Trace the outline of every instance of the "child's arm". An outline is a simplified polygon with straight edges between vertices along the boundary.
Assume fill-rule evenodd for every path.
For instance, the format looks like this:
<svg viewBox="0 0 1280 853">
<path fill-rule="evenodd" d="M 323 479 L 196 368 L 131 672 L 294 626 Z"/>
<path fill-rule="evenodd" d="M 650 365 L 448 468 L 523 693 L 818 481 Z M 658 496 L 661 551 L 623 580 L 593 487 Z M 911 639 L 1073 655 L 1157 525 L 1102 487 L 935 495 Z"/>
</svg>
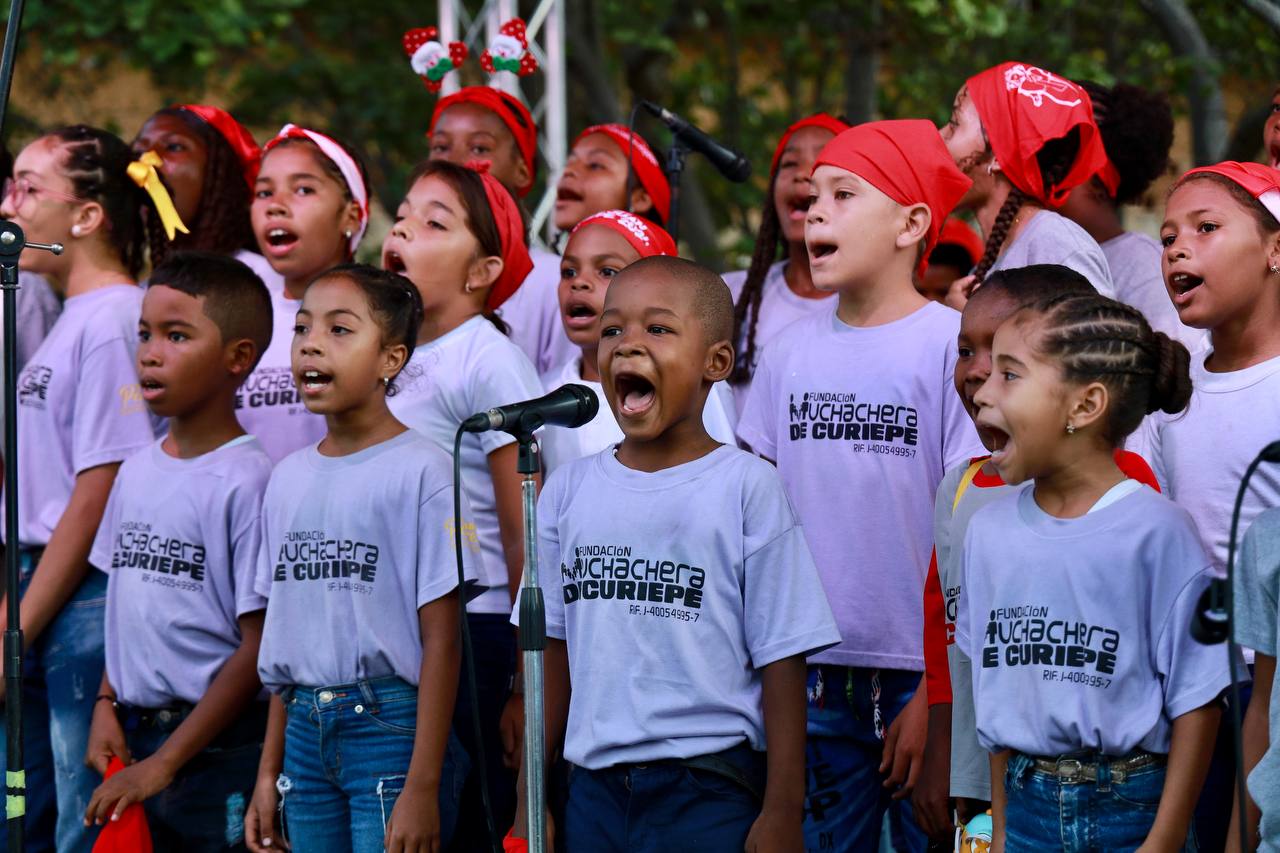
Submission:
<svg viewBox="0 0 1280 853">
<path fill-rule="evenodd" d="M 745 848 L 747 853 L 798 850 L 803 848 L 802 827 L 805 789 L 806 685 L 806 665 L 804 656 L 794 655 L 766 665 L 761 669 L 764 721 L 767 746 L 767 782 L 762 811 L 750 829 Z"/>
<path fill-rule="evenodd" d="M 1171 745 L 1164 785 L 1153 825 L 1139 851 L 1143 853 L 1181 850 L 1185 844 L 1190 821 L 1209 766 L 1217 733 L 1221 712 L 1219 704 L 1214 702 L 1177 717 L 1172 722 Z"/>
<path fill-rule="evenodd" d="M 1005 825 L 1007 798 L 1005 791 L 1005 779 L 1010 752 L 1005 750 L 990 754 L 991 781 L 991 799 L 993 832 L 990 853 L 1005 853 Z"/>
<path fill-rule="evenodd" d="M 1276 665 L 1276 657 L 1257 653 L 1255 664 L 1253 692 L 1243 719 L 1243 743 L 1245 772 L 1246 778 L 1269 748 L 1269 706 Z M 1239 837 L 1239 791 L 1233 799 L 1233 807 L 1226 850 L 1256 850 L 1260 843 L 1258 828 L 1261 816 L 1259 807 L 1246 792 L 1246 819 L 1250 835 L 1246 844 L 1242 846 Z"/>
<path fill-rule="evenodd" d="M 423 645 L 414 745 L 403 789 L 396 801 L 387 824 L 384 843 L 387 853 L 403 853 L 407 851 L 438 851 L 441 845 L 439 799 L 443 763 L 453 717 L 461 660 L 459 632 L 459 592 L 455 590 L 419 608 L 420 629 Z"/>
<path fill-rule="evenodd" d="M 547 636 L 544 654 L 544 680 L 545 766 L 549 769 L 559 756 L 566 728 L 571 690 L 566 642 Z M 517 803 L 512 835 L 517 838 L 527 838 L 528 821 L 526 811 L 526 767 L 521 759 L 517 781 Z M 548 827 L 548 848 L 553 850 L 551 821 L 549 813 L 546 818 Z"/>
<path fill-rule="evenodd" d="M 85 823 L 102 824 L 108 816 L 115 821 L 131 803 L 144 801 L 168 787 L 180 769 L 203 750 L 230 723 L 236 720 L 262 688 L 257 672 L 257 660 L 265 611 L 257 611 L 239 617 L 241 643 L 219 670 L 206 692 L 188 716 L 153 755 L 122 770 L 103 782 L 94 792 L 85 814 Z M 98 714 L 95 710 L 94 725 L 98 724 Z"/>
<path fill-rule="evenodd" d="M 97 697 L 112 697 L 112 701 L 108 701 L 104 698 L 95 699 L 85 763 L 101 775 L 105 775 L 111 757 L 118 757 L 126 765 L 132 762 L 123 731 L 115 712 L 114 702 L 115 692 L 104 669 Z"/>
<path fill-rule="evenodd" d="M 927 731 L 928 713 L 926 676 L 922 675 L 916 691 L 887 729 L 879 773 L 889 773 L 881 785 L 893 791 L 892 799 L 897 800 L 911 796 L 921 769 Z"/>
<path fill-rule="evenodd" d="M 254 853 L 272 853 L 276 850 L 290 849 L 277 824 L 277 807 L 279 799 L 276 783 L 283 765 L 286 718 L 285 706 L 277 693 L 270 696 L 268 723 L 257 778 L 251 802 L 245 816 L 245 839 L 247 847 Z"/>
</svg>

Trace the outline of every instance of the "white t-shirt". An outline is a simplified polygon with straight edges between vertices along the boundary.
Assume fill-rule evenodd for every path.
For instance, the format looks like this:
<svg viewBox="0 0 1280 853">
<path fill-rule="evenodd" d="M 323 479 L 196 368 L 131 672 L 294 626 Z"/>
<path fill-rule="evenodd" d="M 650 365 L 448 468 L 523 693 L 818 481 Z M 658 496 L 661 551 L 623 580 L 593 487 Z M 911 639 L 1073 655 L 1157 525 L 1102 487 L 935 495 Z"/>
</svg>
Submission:
<svg viewBox="0 0 1280 853">
<path fill-rule="evenodd" d="M 521 285 L 498 310 L 499 317 L 508 325 L 510 338 L 528 357 L 540 374 L 554 369 L 579 353 L 578 347 L 570 341 L 564 330 L 558 300 L 558 288 L 560 280 L 560 256 L 540 249 L 535 249 L 530 252 L 534 267 Z"/>
<path fill-rule="evenodd" d="M 62 310 L 62 304 L 43 277 L 33 273 L 21 271 L 19 275 L 19 289 L 16 295 L 16 342 L 17 367 L 20 372 L 55 323 Z M 4 399 L 0 393 L 0 437 L 3 433 Z M 3 341 L 3 308 L 0 304 L 0 346 Z M 0 445 L 0 455 L 4 451 Z"/>
<path fill-rule="evenodd" d="M 608 405 L 602 383 L 581 379 L 581 355 L 558 370 L 543 377 L 545 391 L 550 392 L 568 383 L 581 384 L 591 389 L 598 396 L 600 407 L 595 417 L 589 423 L 574 429 L 555 426 L 546 426 L 540 438 L 545 471 L 549 473 L 572 459 L 595 454 L 623 440 L 624 435 Z M 708 434 L 715 440 L 725 444 L 736 445 L 735 427 L 736 421 L 732 392 L 726 382 L 713 383 L 704 406 L 703 422 Z"/>
<path fill-rule="evenodd" d="M 721 751 L 745 741 L 758 750 L 765 748 L 760 670 L 771 663 L 831 646 L 840 640 L 796 517 L 772 466 L 734 447 L 721 446 L 697 460 L 653 473 L 626 468 L 608 451 L 571 462 L 550 477 L 539 501 L 540 585 L 545 593 L 547 636 L 567 641 L 572 689 L 564 754 L 575 765 L 597 769 L 620 763 L 693 757 Z"/>
<path fill-rule="evenodd" d="M 302 301 L 288 298 L 284 291 L 283 280 L 277 275 L 273 281 L 264 280 L 271 294 L 273 317 L 272 341 L 254 369 L 237 391 L 236 399 L 237 417 L 246 431 L 257 437 L 270 458 L 276 463 L 294 451 L 319 442 L 327 432 L 323 416 L 308 411 L 294 382 L 291 367 L 291 353 L 297 311 Z"/>
<path fill-rule="evenodd" d="M 394 675 L 417 686 L 423 653 L 418 609 L 457 588 L 452 497 L 452 467 L 447 455 L 422 435 L 408 429 L 396 437 L 347 456 L 328 458 L 312 447 L 295 452 L 275 467 L 262 504 L 262 540 L 255 589 L 268 600 L 258 669 L 264 685 L 276 692 L 288 685 L 320 687 Z M 474 579 L 474 543 L 463 534 L 464 577 Z M 469 514 L 464 495 L 461 511 L 464 531 Z"/>
<path fill-rule="evenodd" d="M 1147 235 L 1135 232 L 1126 232 L 1100 245 L 1106 257 L 1116 292 L 1115 298 L 1141 311 L 1153 328 L 1183 343 L 1192 354 L 1207 348 L 1210 339 L 1206 331 L 1187 326 L 1182 323 L 1165 287 L 1161 265 L 1162 250 L 1158 241 Z"/>
<path fill-rule="evenodd" d="M 265 608 L 267 600 L 253 590 L 260 540 L 261 503 L 272 465 L 258 442 L 247 435 L 194 459 L 177 459 L 164 452 L 158 441 L 122 463 L 89 559 L 109 573 L 105 622 L 106 664 L 109 679 L 121 702 L 156 709 L 178 702 L 198 703 L 223 664 L 241 645 L 238 616 Z"/>
<path fill-rule="evenodd" d="M 417 346 L 408 365 L 396 381 L 399 391 L 387 400 L 392 411 L 403 423 L 428 437 L 450 455 L 458 426 L 471 415 L 494 407 L 540 397 L 543 392 L 540 380 L 525 354 L 486 318 L 477 315 L 434 341 Z M 494 487 L 487 456 L 516 440 L 502 431 L 465 434 L 461 448 L 462 487 L 472 511 L 481 552 L 478 564 L 481 585 L 490 588 L 468 604 L 469 611 L 484 613 L 508 613 L 511 607 L 506 563 L 500 532 Z"/>
<path fill-rule="evenodd" d="M 272 268 L 269 261 L 259 253 L 243 249 L 234 253 L 234 258 L 249 266 L 261 279 L 272 293 L 278 292 L 283 293 L 284 281 L 282 276 Z"/>
<path fill-rule="evenodd" d="M 770 266 L 764 279 L 756 331 L 753 368 L 758 365 L 760 356 L 766 345 L 791 323 L 818 314 L 834 313 L 837 301 L 834 291 L 822 298 L 809 298 L 797 294 L 788 287 L 785 278 L 785 270 L 789 261 L 781 260 Z M 745 284 L 748 270 L 729 272 L 723 276 L 736 304 Z M 750 381 L 733 386 L 737 417 L 741 416 L 749 393 Z M 744 350 L 747 328 L 743 328 L 743 339 L 738 344 L 739 353 Z M 749 312 L 747 322 L 752 319 Z"/>
<path fill-rule="evenodd" d="M 945 471 L 984 451 L 952 385 L 960 314 L 932 301 L 901 320 L 869 328 L 851 328 L 831 313 L 793 323 L 766 348 L 757 370 L 738 434 L 752 449 L 775 461 L 801 520 L 843 638 L 842 645 L 815 657 L 815 662 L 861 667 L 922 671 L 922 595 L 931 553 L 934 497 Z"/>
<path fill-rule="evenodd" d="M 1017 235 L 1004 249 L 991 268 L 991 272 L 1040 264 L 1059 264 L 1070 268 L 1082 274 L 1100 294 L 1114 299 L 1116 293 L 1107 259 L 1101 248 L 1086 231 L 1073 221 L 1052 211 L 1038 210 Z"/>
<path fill-rule="evenodd" d="M 1264 446 L 1280 437 L 1280 356 L 1239 371 L 1215 373 L 1204 368 L 1207 352 L 1192 358 L 1191 373 L 1193 392 L 1187 411 L 1175 416 L 1157 412 L 1145 419 L 1129 448 L 1148 459 L 1164 494 L 1189 511 L 1218 572 L 1225 572 L 1232 511 L 1247 466 Z M 1280 466 L 1261 464 L 1251 479 L 1242 507 L 1239 524 L 1241 537 L 1262 511 L 1280 506 Z"/>
<path fill-rule="evenodd" d="M 20 545 L 43 548 L 48 542 L 69 501 L 78 474 L 92 468 L 125 460 L 154 441 L 156 424 L 142 398 L 138 384 L 135 361 L 138 322 L 143 292 L 137 285 L 111 285 L 66 299 L 62 314 L 19 375 L 17 403 Z"/>
<path fill-rule="evenodd" d="M 1169 751 L 1172 720 L 1212 701 L 1230 683 L 1224 649 L 1195 641 L 1188 630 L 1199 598 L 1214 573 L 1187 512 L 1150 489 L 1140 487 L 1111 504 L 1079 518 L 1059 519 L 1038 508 L 1031 483 L 978 511 L 969 524 L 962 560 L 963 585 L 956 621 L 956 644 L 971 660 L 979 742 L 990 752 L 1008 748 L 1032 755 L 1049 757 L 1087 749 L 1118 757 L 1138 748 L 1161 754 Z"/>
</svg>

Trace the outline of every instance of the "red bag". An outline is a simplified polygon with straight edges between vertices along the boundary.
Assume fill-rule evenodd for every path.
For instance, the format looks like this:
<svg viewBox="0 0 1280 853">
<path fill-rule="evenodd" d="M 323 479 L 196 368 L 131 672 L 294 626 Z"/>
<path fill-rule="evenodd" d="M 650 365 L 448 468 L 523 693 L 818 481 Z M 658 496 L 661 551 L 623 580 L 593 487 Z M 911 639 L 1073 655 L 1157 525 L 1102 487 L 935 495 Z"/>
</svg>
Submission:
<svg viewBox="0 0 1280 853">
<path fill-rule="evenodd" d="M 151 838 L 143 807 L 140 803 L 134 803 L 127 807 L 117 821 L 109 821 L 103 826 L 93 849 L 93 853 L 152 853 L 153 849 Z M 112 757 L 110 761 L 104 778 L 109 778 L 125 766 L 118 757 Z"/>
</svg>

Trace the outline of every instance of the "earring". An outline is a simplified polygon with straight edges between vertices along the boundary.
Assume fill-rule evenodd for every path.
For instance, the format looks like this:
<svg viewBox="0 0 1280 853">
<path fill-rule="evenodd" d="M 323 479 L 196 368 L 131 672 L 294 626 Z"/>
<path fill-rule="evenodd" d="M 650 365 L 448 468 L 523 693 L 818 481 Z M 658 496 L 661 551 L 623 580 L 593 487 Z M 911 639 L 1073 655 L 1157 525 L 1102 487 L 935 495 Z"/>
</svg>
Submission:
<svg viewBox="0 0 1280 853">
<path fill-rule="evenodd" d="M 1076 433 L 1076 428 L 1074 424 L 1068 422 L 1066 425 L 1066 433 L 1070 435 Z"/>
<path fill-rule="evenodd" d="M 993 156 L 987 167 L 986 171 L 989 176 L 994 174 L 994 171 L 999 165 Z"/>
<path fill-rule="evenodd" d="M 1280 274 L 1280 266 L 1273 264 L 1269 268 L 1271 273 L 1276 274 Z"/>
<path fill-rule="evenodd" d="M 386 376 L 385 375 L 382 379 L 384 386 L 385 387 L 389 387 L 390 377 Z"/>
<path fill-rule="evenodd" d="M 348 240 L 352 237 L 353 233 L 351 229 L 348 229 L 344 231 L 344 235 Z"/>
<path fill-rule="evenodd" d="M 70 232 L 72 236 L 77 237 L 82 236 L 82 227 L 77 224 L 71 227 Z"/>
<path fill-rule="evenodd" d="M 473 292 L 473 288 L 469 281 L 464 284 L 464 291 L 469 294 Z"/>
</svg>

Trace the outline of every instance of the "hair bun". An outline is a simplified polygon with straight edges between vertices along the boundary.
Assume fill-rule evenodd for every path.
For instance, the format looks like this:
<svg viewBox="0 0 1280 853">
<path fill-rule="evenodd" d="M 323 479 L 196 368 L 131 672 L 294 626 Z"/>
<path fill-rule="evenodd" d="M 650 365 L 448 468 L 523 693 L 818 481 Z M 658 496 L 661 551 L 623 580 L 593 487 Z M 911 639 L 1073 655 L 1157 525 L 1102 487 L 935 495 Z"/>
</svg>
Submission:
<svg viewBox="0 0 1280 853">
<path fill-rule="evenodd" d="M 1190 400 L 1192 387 L 1189 370 L 1190 366 L 1190 354 L 1185 346 L 1162 332 L 1154 332 L 1154 339 L 1157 349 L 1157 367 L 1152 379 L 1152 390 L 1147 409 L 1148 414 L 1158 410 L 1171 414 L 1176 414 L 1186 408 Z"/>
</svg>

